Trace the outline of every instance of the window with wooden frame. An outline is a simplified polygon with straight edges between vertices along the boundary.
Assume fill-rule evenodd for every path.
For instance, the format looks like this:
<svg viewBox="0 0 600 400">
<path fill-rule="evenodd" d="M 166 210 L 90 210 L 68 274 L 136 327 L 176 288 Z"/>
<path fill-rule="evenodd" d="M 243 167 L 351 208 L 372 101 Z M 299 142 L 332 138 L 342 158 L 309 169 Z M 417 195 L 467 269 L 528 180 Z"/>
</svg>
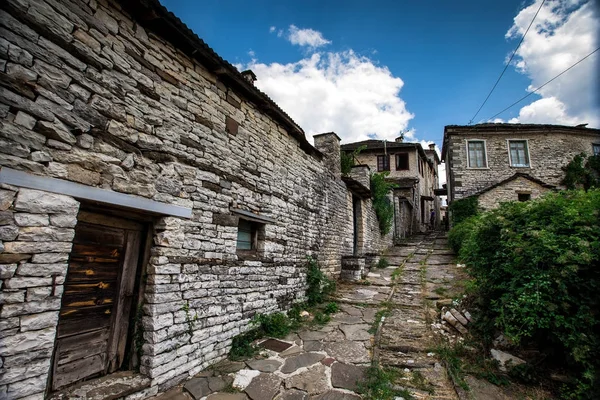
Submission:
<svg viewBox="0 0 600 400">
<path fill-rule="evenodd" d="M 395 155 L 396 165 L 396 170 L 409 170 L 409 154 L 407 153 L 399 153 Z"/>
<path fill-rule="evenodd" d="M 377 158 L 377 171 L 379 172 L 384 171 L 388 171 L 390 170 L 389 161 L 389 156 L 387 155 L 378 155 Z"/>
<path fill-rule="evenodd" d="M 468 168 L 487 168 L 487 161 L 485 141 L 483 140 L 469 140 L 467 142 L 467 146 Z"/>
<path fill-rule="evenodd" d="M 508 141 L 510 165 L 513 167 L 530 167 L 528 146 L 526 140 L 510 140 Z"/>
</svg>

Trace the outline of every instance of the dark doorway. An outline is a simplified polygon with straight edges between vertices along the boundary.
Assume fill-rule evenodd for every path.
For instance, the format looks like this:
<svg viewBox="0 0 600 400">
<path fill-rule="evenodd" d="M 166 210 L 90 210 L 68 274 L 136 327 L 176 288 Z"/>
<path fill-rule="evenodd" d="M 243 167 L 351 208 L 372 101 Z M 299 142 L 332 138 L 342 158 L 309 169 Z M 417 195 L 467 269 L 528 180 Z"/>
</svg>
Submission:
<svg viewBox="0 0 600 400">
<path fill-rule="evenodd" d="M 52 371 L 52 391 L 82 380 L 111 373 L 121 368 L 126 355 L 127 342 L 133 302 L 137 293 L 136 280 L 141 251 L 145 236 L 145 226 L 139 222 L 81 210 L 79 214 L 62 299 Z"/>
</svg>

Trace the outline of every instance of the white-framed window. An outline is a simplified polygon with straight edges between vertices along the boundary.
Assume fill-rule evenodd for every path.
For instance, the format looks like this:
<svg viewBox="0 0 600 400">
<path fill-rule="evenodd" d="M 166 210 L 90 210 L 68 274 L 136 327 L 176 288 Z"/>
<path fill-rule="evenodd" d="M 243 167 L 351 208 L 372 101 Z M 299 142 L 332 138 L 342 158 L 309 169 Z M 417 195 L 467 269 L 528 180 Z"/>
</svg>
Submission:
<svg viewBox="0 0 600 400">
<path fill-rule="evenodd" d="M 508 140 L 509 156 L 510 162 L 510 166 L 515 167 L 530 167 L 530 163 L 529 154 L 528 144 L 527 140 Z"/>
<path fill-rule="evenodd" d="M 486 145 L 485 140 L 467 140 L 467 150 L 468 168 L 487 168 L 487 162 Z"/>
</svg>

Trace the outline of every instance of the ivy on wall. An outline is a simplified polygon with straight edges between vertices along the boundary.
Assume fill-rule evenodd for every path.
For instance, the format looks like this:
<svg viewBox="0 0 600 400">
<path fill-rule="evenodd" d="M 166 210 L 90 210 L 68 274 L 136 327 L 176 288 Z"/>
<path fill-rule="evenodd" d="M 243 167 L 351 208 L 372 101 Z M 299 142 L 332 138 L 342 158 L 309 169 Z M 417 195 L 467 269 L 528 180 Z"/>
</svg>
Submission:
<svg viewBox="0 0 600 400">
<path fill-rule="evenodd" d="M 370 183 L 373 201 L 373 207 L 375 210 L 378 221 L 381 234 L 385 235 L 389 233 L 393 225 L 394 211 L 392 203 L 388 197 L 388 193 L 398 186 L 394 184 L 387 182 L 385 178 L 389 175 L 389 171 L 383 171 L 385 172 L 371 174 Z"/>
</svg>

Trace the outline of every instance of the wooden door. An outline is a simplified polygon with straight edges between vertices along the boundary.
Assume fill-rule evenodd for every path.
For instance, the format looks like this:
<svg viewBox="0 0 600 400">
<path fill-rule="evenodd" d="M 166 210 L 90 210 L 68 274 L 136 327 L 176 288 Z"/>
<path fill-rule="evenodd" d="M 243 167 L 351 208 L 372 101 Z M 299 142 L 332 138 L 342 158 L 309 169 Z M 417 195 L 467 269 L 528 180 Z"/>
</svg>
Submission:
<svg viewBox="0 0 600 400">
<path fill-rule="evenodd" d="M 143 225 L 132 221 L 80 210 L 62 298 L 54 357 L 52 380 L 52 390 L 56 390 L 72 383 L 92 377 L 104 375 L 115 371 L 121 367 L 124 357 L 134 294 L 136 273 L 141 246 Z"/>
</svg>

